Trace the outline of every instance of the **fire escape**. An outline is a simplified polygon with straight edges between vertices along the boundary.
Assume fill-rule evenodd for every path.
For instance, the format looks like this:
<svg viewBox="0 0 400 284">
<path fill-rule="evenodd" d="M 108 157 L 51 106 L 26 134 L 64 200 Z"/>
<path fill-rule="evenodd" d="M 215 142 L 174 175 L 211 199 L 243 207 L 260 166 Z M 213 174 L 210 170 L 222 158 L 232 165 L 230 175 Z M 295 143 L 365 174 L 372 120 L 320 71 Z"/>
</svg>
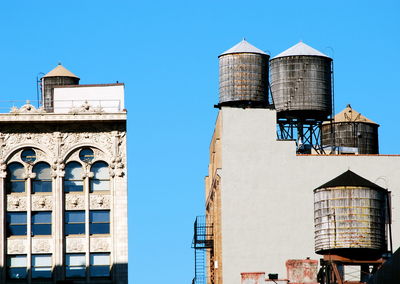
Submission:
<svg viewBox="0 0 400 284">
<path fill-rule="evenodd" d="M 197 216 L 194 225 L 194 234 L 192 243 L 192 247 L 195 251 L 195 276 L 193 280 L 192 279 L 192 284 L 207 284 L 207 260 L 206 249 L 210 250 L 213 249 L 213 224 L 206 221 L 206 216 Z"/>
</svg>

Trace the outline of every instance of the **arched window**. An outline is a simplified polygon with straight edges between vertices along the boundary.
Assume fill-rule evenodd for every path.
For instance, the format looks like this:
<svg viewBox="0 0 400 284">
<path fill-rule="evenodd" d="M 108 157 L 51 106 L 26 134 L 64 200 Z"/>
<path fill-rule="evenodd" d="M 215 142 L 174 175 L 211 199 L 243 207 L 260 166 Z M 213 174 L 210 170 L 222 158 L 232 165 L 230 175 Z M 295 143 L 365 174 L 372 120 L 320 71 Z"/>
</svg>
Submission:
<svg viewBox="0 0 400 284">
<path fill-rule="evenodd" d="M 77 162 L 71 162 L 66 165 L 65 169 L 64 184 L 64 192 L 76 192 L 83 191 L 83 169 L 81 164 Z"/>
<path fill-rule="evenodd" d="M 12 163 L 8 165 L 7 170 L 7 191 L 8 193 L 17 192 L 25 192 L 25 181 L 24 176 L 25 170 L 23 165 L 19 163 Z"/>
<path fill-rule="evenodd" d="M 91 192 L 100 191 L 105 191 L 110 190 L 110 179 L 108 165 L 107 163 L 100 161 L 101 162 L 96 162 L 92 165 L 91 169 L 91 173 L 92 171 L 94 175 L 90 180 L 90 190 Z"/>
<path fill-rule="evenodd" d="M 39 163 L 38 163 L 33 167 L 33 171 L 36 175 L 32 182 L 32 191 L 33 193 L 38 192 L 51 192 L 52 190 L 51 170 L 49 165 L 47 163 L 41 162 Z"/>
</svg>

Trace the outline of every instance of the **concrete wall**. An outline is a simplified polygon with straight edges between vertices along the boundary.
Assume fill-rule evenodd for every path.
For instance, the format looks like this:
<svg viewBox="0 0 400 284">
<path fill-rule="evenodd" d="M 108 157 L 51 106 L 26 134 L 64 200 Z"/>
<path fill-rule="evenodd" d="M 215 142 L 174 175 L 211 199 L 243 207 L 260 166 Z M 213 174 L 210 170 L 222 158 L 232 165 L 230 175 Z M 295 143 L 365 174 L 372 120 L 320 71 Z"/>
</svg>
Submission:
<svg viewBox="0 0 400 284">
<path fill-rule="evenodd" d="M 101 107 L 103 111 L 111 113 L 116 112 L 121 112 L 124 108 L 124 86 L 121 84 L 117 85 L 110 85 L 88 86 L 82 85 L 70 87 L 54 88 L 54 113 L 67 113 L 73 109 L 79 109 L 86 101 L 91 107 L 96 108 Z"/>
<path fill-rule="evenodd" d="M 291 141 L 276 141 L 276 114 L 274 110 L 262 109 L 250 109 L 222 108 L 220 112 L 222 164 L 221 177 L 221 207 L 223 283 L 230 284 L 239 284 L 241 280 L 241 272 L 256 271 L 266 271 L 266 273 L 279 273 L 279 278 L 286 277 L 285 261 L 289 259 L 320 258 L 314 251 L 313 189 L 334 178 L 349 169 L 377 184 L 393 192 L 392 204 L 400 204 L 400 156 L 381 156 L 377 155 L 365 156 L 314 156 L 308 155 L 298 156 L 295 152 L 295 143 Z M 400 247 L 399 207 L 393 206 L 393 243 L 395 248 Z"/>
</svg>

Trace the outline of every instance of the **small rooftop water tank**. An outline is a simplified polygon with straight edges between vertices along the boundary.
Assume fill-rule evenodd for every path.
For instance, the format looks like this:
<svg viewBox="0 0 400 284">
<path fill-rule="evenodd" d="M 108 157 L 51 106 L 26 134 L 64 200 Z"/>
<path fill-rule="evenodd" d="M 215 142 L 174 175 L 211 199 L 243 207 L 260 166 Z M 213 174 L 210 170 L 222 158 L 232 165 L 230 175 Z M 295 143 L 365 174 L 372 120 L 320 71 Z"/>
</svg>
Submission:
<svg viewBox="0 0 400 284">
<path fill-rule="evenodd" d="M 71 85 L 78 85 L 80 78 L 75 75 L 60 64 L 58 66 L 42 77 L 42 102 L 44 109 L 48 112 L 54 112 L 54 86 Z"/>
<path fill-rule="evenodd" d="M 345 257 L 349 257 L 361 259 L 367 258 L 371 259 L 381 257 L 382 253 L 387 252 L 386 225 L 388 222 L 387 218 L 388 206 L 388 191 L 349 170 L 332 180 L 322 185 L 314 190 L 314 214 L 315 236 L 315 251 L 319 254 L 335 254 Z"/>
<path fill-rule="evenodd" d="M 268 85 L 269 57 L 266 53 L 250 44 L 245 40 L 242 41 L 230 49 L 226 51 L 219 56 L 219 106 L 250 107 L 265 107 L 268 103 Z"/>
<path fill-rule="evenodd" d="M 338 152 L 341 153 L 340 148 L 349 147 L 356 149 L 358 154 L 379 154 L 378 129 L 379 125 L 357 112 L 349 104 L 348 106 L 341 112 L 335 116 L 333 122 L 325 122 L 322 124 L 321 131 L 322 147 L 332 147 L 332 149 L 339 149 Z"/>
<path fill-rule="evenodd" d="M 326 55 L 300 41 L 299 43 L 274 57 L 271 61 L 271 77 L 270 81 L 273 100 L 279 118 L 315 119 L 320 120 L 324 120 L 332 114 L 332 88 L 331 83 L 332 63 L 332 59 Z"/>
</svg>

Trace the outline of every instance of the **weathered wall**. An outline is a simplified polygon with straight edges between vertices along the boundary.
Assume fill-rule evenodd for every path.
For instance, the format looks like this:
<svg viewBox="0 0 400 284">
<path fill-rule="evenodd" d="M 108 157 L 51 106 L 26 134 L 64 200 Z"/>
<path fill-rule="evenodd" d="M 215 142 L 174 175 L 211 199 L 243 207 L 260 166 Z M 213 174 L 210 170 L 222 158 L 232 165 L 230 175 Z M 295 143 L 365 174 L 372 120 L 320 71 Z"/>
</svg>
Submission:
<svg viewBox="0 0 400 284">
<path fill-rule="evenodd" d="M 330 180 L 349 169 L 362 176 L 393 192 L 393 204 L 400 203 L 400 156 L 296 156 L 295 145 L 293 141 L 276 141 L 276 114 L 274 110 L 262 109 L 248 109 L 222 108 L 220 113 L 221 125 L 221 148 L 222 154 L 221 187 L 221 224 L 222 244 L 223 284 L 240 284 L 240 272 L 263 271 L 270 273 L 279 273 L 280 277 L 286 277 L 285 261 L 289 259 L 320 258 L 314 251 L 313 189 Z M 395 207 L 393 211 L 393 227 L 394 247 L 399 247 L 400 241 L 399 209 Z"/>
</svg>

